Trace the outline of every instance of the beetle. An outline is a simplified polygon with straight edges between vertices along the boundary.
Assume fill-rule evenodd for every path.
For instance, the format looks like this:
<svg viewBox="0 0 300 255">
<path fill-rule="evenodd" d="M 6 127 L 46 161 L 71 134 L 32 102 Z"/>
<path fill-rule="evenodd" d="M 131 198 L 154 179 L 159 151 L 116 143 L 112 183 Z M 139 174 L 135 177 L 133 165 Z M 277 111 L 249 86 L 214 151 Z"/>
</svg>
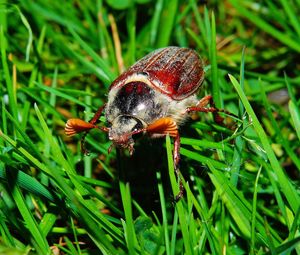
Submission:
<svg viewBox="0 0 300 255">
<path fill-rule="evenodd" d="M 203 63 L 199 55 L 192 49 L 172 46 L 170 47 L 162 48 L 148 54 L 137 62 L 113 81 L 109 89 L 107 103 L 98 109 L 93 118 L 88 122 L 78 119 L 69 119 L 66 124 L 65 129 L 66 135 L 70 136 L 82 132 L 86 132 L 84 137 L 90 129 L 97 128 L 107 132 L 113 146 L 129 149 L 131 155 L 134 149 L 134 141 L 133 136 L 139 133 L 147 134 L 153 138 L 162 137 L 168 134 L 174 139 L 174 143 L 173 158 L 176 172 L 178 177 L 178 166 L 180 158 L 180 137 L 178 129 L 185 121 L 189 116 L 191 112 L 213 112 L 216 122 L 222 122 L 224 119 L 217 114 L 222 110 L 217 109 L 214 104 L 210 95 L 206 96 L 199 100 L 196 95 L 204 79 Z M 102 127 L 95 125 L 104 110 L 108 127 Z M 177 197 L 182 196 L 183 188 L 180 181 L 180 193 Z"/>
</svg>

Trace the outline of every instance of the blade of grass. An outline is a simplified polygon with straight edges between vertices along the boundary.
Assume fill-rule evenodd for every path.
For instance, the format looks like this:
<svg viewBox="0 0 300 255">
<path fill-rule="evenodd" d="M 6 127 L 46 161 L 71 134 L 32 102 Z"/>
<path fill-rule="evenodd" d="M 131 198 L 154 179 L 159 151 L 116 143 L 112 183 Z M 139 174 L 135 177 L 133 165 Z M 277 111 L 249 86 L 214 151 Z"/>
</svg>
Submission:
<svg viewBox="0 0 300 255">
<path fill-rule="evenodd" d="M 193 152 L 184 148 L 181 148 L 180 150 L 180 154 L 197 161 L 202 163 L 205 164 L 208 162 L 211 162 L 211 164 L 215 165 L 213 166 L 219 169 L 226 169 L 230 167 L 227 165 L 217 160 L 212 159 L 201 155 L 199 153 Z"/>
<path fill-rule="evenodd" d="M 238 181 L 239 177 L 240 168 L 242 163 L 242 152 L 244 148 L 245 144 L 244 140 L 242 139 L 241 135 L 238 135 L 235 139 L 235 144 L 231 170 L 231 181 L 234 186 L 237 186 Z M 240 79 L 241 89 L 244 90 L 244 76 L 245 56 L 245 48 L 244 46 L 242 53 L 240 68 Z M 243 121 L 243 129 L 245 129 L 247 125 L 246 120 L 247 119 L 243 118 L 244 114 L 244 108 L 242 103 L 240 99 L 239 100 L 239 116 Z"/>
<path fill-rule="evenodd" d="M 45 3 L 43 4 L 26 0 L 24 0 L 24 2 L 23 6 L 25 6 L 32 12 L 34 12 L 38 14 L 42 17 L 48 20 L 50 20 L 56 22 L 61 25 L 66 27 L 70 27 L 80 34 L 86 34 L 87 32 L 82 23 L 77 17 L 73 16 L 73 17 L 74 18 L 70 19 L 69 15 L 64 15 L 64 14 L 60 12 L 60 13 L 54 11 L 53 8 L 45 5 L 50 3 L 43 2 Z M 64 11 L 68 12 L 67 8 L 62 8 L 62 10 L 67 9 Z"/>
<path fill-rule="evenodd" d="M 100 225 L 122 243 L 120 239 L 120 230 L 116 227 L 103 216 L 97 209 L 95 205 L 92 201 L 88 200 L 84 200 L 83 197 L 88 194 L 86 190 L 73 176 L 76 175 L 75 171 L 72 167 L 69 162 L 67 162 L 62 154 L 61 150 L 51 133 L 37 105 L 35 105 L 35 109 L 40 122 L 46 137 L 48 139 L 51 146 L 52 154 L 55 155 L 56 162 L 60 164 L 65 171 L 76 188 L 76 192 L 73 191 L 65 182 L 59 174 L 52 171 L 55 175 L 55 181 L 59 181 L 59 186 L 67 196 L 77 207 L 82 216 L 82 218 L 91 232 L 95 234 L 103 243 L 109 250 L 115 250 L 114 246 L 109 242 L 108 238 L 104 237 L 104 232 L 94 228 L 95 224 L 94 217 L 98 220 L 97 224 L 102 224 Z M 96 235 L 94 231 L 98 231 Z"/>
<path fill-rule="evenodd" d="M 75 30 L 70 27 L 69 26 L 69 30 L 71 34 L 72 34 L 74 38 L 85 51 L 87 52 L 88 56 L 91 56 L 93 60 L 94 60 L 97 67 L 98 72 L 101 77 L 103 81 L 107 86 L 109 84 L 114 80 L 115 76 L 115 75 L 111 70 L 105 61 L 83 40 L 80 37 L 75 31 Z M 84 64 L 85 62 L 87 66 L 88 65 L 86 62 L 87 60 L 83 58 L 80 58 Z"/>
<path fill-rule="evenodd" d="M 15 5 L 14 6 L 19 14 L 20 17 L 23 24 L 27 30 L 28 32 L 28 40 L 26 48 L 26 60 L 28 63 L 30 55 L 30 50 L 32 45 L 33 39 L 33 35 L 32 30 L 28 21 L 21 11 L 18 7 L 19 6 Z"/>
<path fill-rule="evenodd" d="M 274 253 L 271 253 L 272 254 L 294 254 L 290 252 L 294 251 L 293 250 L 298 248 L 299 246 L 300 241 L 300 237 L 299 236 L 294 239 L 290 241 L 286 242 L 279 246 L 278 246 L 274 249 Z M 266 253 L 269 254 L 271 254 L 270 253 Z"/>
<path fill-rule="evenodd" d="M 2 243 L 7 246 L 16 247 L 16 244 L 13 237 L 10 232 L 9 228 L 5 220 L 5 217 L 2 211 L 0 209 L 0 234 L 2 239 Z"/>
<path fill-rule="evenodd" d="M 76 229 L 73 218 L 71 218 L 71 224 L 73 232 L 75 243 L 77 251 L 77 252 L 79 255 L 82 254 L 81 251 L 79 243 Z"/>
<path fill-rule="evenodd" d="M 132 212 L 131 198 L 129 185 L 127 182 L 126 184 L 122 181 L 119 182 L 119 183 L 122 200 L 124 210 L 125 214 L 125 221 L 123 222 L 124 226 L 125 239 L 127 244 L 128 250 L 128 254 L 132 255 L 136 254 L 135 249 L 136 246 L 137 248 L 137 240 L 135 231 L 134 226 L 134 224 Z"/>
<path fill-rule="evenodd" d="M 251 225 L 251 245 L 250 254 L 254 255 L 255 253 L 255 244 L 256 234 L 255 230 L 256 222 L 257 201 L 257 193 L 258 183 L 262 168 L 262 166 L 260 166 L 259 170 L 258 170 L 254 185 L 253 199 L 252 208 Z"/>
<path fill-rule="evenodd" d="M 54 227 L 56 222 L 58 218 L 58 211 L 56 207 L 50 207 L 45 214 L 44 214 L 42 219 L 39 225 L 39 227 L 41 230 L 44 236 L 47 236 L 52 229 L 53 231 L 53 227 Z"/>
<path fill-rule="evenodd" d="M 88 178 L 91 178 L 92 176 L 92 158 L 90 157 L 84 157 L 84 176 Z M 87 105 L 85 109 L 85 121 L 89 122 L 88 121 L 90 120 L 91 112 L 91 107 L 88 106 L 91 105 L 92 105 L 92 100 L 91 96 L 85 96 L 84 100 L 86 105 Z M 91 91 L 89 84 L 86 88 L 86 90 L 90 95 Z"/>
<path fill-rule="evenodd" d="M 291 2 L 283 0 L 280 0 L 280 2 L 284 9 L 291 23 L 291 24 L 298 35 L 298 39 L 300 36 L 300 25 L 298 17 L 298 14 L 296 12 L 295 6 L 293 6 L 293 2 L 291 0 Z"/>
<path fill-rule="evenodd" d="M 5 134 L 9 133 L 7 131 L 7 119 L 6 114 L 7 110 L 6 109 L 4 99 L 1 103 L 2 108 L 1 115 L 2 119 L 1 117 L 2 127 L 0 128 L 0 132 L 2 129 Z M 4 140 L 0 139 L 0 145 L 4 146 Z"/>
<path fill-rule="evenodd" d="M 76 249 L 74 245 L 67 236 L 64 236 L 64 240 L 66 244 L 66 246 L 62 247 L 61 245 L 60 248 L 64 248 L 66 253 L 68 253 L 74 255 L 78 255 L 80 254 L 77 249 Z M 66 249 L 67 246 L 69 250 Z"/>
<path fill-rule="evenodd" d="M 19 170 L 15 176 L 15 183 L 20 187 L 28 191 L 29 192 L 34 194 L 38 196 L 41 196 L 47 199 L 52 202 L 54 202 L 57 200 L 58 196 L 49 190 L 34 178 L 25 173 Z M 9 182 L 10 180 L 8 176 L 7 177 L 6 172 L 3 167 L 2 169 L 0 166 L 0 179 L 5 180 L 3 181 Z"/>
<path fill-rule="evenodd" d="M 275 197 L 277 201 L 281 213 L 285 220 L 285 222 L 289 228 L 290 223 L 288 219 L 289 219 L 287 215 L 287 211 L 284 200 L 279 190 L 279 185 L 276 180 L 277 179 L 274 175 L 270 165 L 265 162 L 262 159 L 260 163 L 264 166 L 264 168 L 266 171 L 269 179 L 273 188 Z"/>
<path fill-rule="evenodd" d="M 271 111 L 271 106 L 267 98 L 266 94 L 264 90 L 264 85 L 260 80 L 259 85 L 260 83 L 262 101 L 266 111 L 269 119 L 270 119 L 272 126 L 274 129 L 276 134 L 277 140 L 278 143 L 282 145 L 284 149 L 291 159 L 299 171 L 300 171 L 300 161 L 298 156 L 294 152 L 291 147 L 288 140 L 283 136 L 281 128 L 278 125 L 274 117 L 274 115 Z M 293 114 L 291 114 L 292 118 L 293 120 Z"/>
<path fill-rule="evenodd" d="M 66 194 L 69 199 L 74 205 L 82 216 L 82 218 L 86 224 L 87 228 L 91 231 L 98 240 L 100 240 L 107 249 L 115 252 L 115 248 L 112 245 L 107 239 L 102 229 L 98 228 L 94 229 L 95 223 L 90 216 L 86 210 L 87 208 L 91 214 L 103 223 L 106 228 L 111 234 L 117 238 L 119 230 L 102 217 L 100 213 L 96 214 L 95 208 L 92 208 L 85 202 L 79 197 L 77 191 L 76 193 L 69 187 L 65 181 L 60 175 L 55 168 L 51 167 L 51 170 L 48 169 L 46 165 L 43 164 L 38 160 L 28 153 L 25 149 L 20 146 L 18 146 L 16 142 L 11 139 L 0 131 L 0 136 L 1 136 L 27 158 L 42 171 L 52 177 L 53 180 L 58 183 L 58 187 Z M 46 127 L 45 121 L 41 118 L 43 117 L 36 107 L 36 109 L 42 124 L 42 126 Z M 51 133 L 47 136 L 51 138 Z M 48 129 L 46 128 L 47 133 L 49 133 Z M 53 142 L 52 145 L 56 145 Z M 118 240 L 122 243 L 120 239 Z"/>
<path fill-rule="evenodd" d="M 50 254 L 50 248 L 47 241 L 45 237 L 42 233 L 33 215 L 29 209 L 27 205 L 24 197 L 20 189 L 16 183 L 14 182 L 8 182 L 10 189 L 12 195 L 20 213 L 21 214 L 29 232 L 30 232 L 32 237 L 31 239 L 34 245 L 38 252 L 42 254 Z M 18 173 L 15 169 L 6 169 L 6 175 L 9 175 L 10 180 L 15 180 L 14 175 Z"/>
<path fill-rule="evenodd" d="M 158 48 L 164 47 L 168 46 L 173 28 L 174 23 L 177 9 L 178 7 L 178 0 L 175 0 L 171 1 L 164 1 L 164 4 L 162 12 L 160 18 L 160 32 L 157 39 L 156 46 Z"/>
<path fill-rule="evenodd" d="M 210 218 L 211 216 L 211 212 L 208 212 L 207 208 L 202 206 L 203 203 L 200 205 L 199 201 L 194 195 L 190 188 L 184 180 L 183 179 L 183 184 L 187 194 L 188 199 L 191 201 L 196 210 L 200 217 L 202 223 L 203 229 L 202 229 L 205 234 L 205 239 L 203 236 L 203 246 L 205 243 L 206 238 L 209 242 L 210 248 L 212 252 L 212 254 L 220 254 L 220 250 L 216 248 L 221 246 L 219 244 L 219 239 L 223 237 L 217 237 L 217 236 L 213 234 L 214 230 L 212 226 Z M 210 211 L 214 211 L 214 208 L 213 210 Z"/>
<path fill-rule="evenodd" d="M 225 204 L 227 208 L 244 237 L 250 240 L 251 236 L 251 230 L 250 221 L 252 213 L 251 209 L 251 205 L 246 198 L 244 198 L 242 193 L 235 188 L 227 179 L 221 171 L 216 170 L 212 164 L 208 162 L 207 164 L 212 173 L 209 173 L 209 176 L 222 200 Z M 276 231 L 269 227 L 267 234 L 264 224 L 264 219 L 257 212 L 256 217 L 256 225 L 255 223 L 256 230 L 261 234 L 257 237 L 264 243 L 266 243 L 269 235 L 277 245 L 282 241 Z"/>
<path fill-rule="evenodd" d="M 164 191 L 161 179 L 161 173 L 159 172 L 158 171 L 156 175 L 158 182 L 158 188 L 160 200 L 162 216 L 163 220 L 164 239 L 165 241 L 166 254 L 169 255 L 171 254 L 170 247 L 170 243 L 168 227 L 167 213 L 165 199 Z"/>
<path fill-rule="evenodd" d="M 172 228 L 171 239 L 171 245 L 170 249 L 171 255 L 175 255 L 176 244 L 176 240 L 177 240 L 176 236 L 178 229 L 178 214 L 176 209 L 175 208 L 174 212 Z"/>
<path fill-rule="evenodd" d="M 181 144 L 183 145 L 187 145 L 198 146 L 205 149 L 221 149 L 225 151 L 226 152 L 232 153 L 232 150 L 228 145 L 220 143 L 221 142 L 214 142 L 206 140 L 203 139 L 203 140 L 189 138 L 181 137 Z"/>
<path fill-rule="evenodd" d="M 3 0 L 1 3 L 0 8 L 0 23 L 2 27 L 4 32 L 8 31 L 7 30 L 7 13 L 8 12 L 4 11 L 6 7 L 7 0 Z"/>
<path fill-rule="evenodd" d="M 3 70 L 5 79 L 6 87 L 8 95 L 9 103 L 9 107 L 14 119 L 17 119 L 18 117 L 17 96 L 16 98 L 16 88 L 14 88 L 9 69 L 7 61 L 7 56 L 6 52 L 7 44 L 8 43 L 6 38 L 4 34 L 3 28 L 0 24 L 0 41 L 1 57 Z M 14 133 L 14 129 L 13 132 L 11 133 Z"/>
<path fill-rule="evenodd" d="M 212 90 L 212 96 L 215 104 L 217 108 L 222 108 L 221 94 L 221 90 L 219 85 L 218 70 L 217 59 L 216 40 L 216 26 L 214 12 L 212 12 L 211 17 L 211 32 L 210 51 L 211 70 Z"/>
<path fill-rule="evenodd" d="M 295 129 L 297 135 L 300 142 L 300 115 L 299 108 L 297 108 L 293 101 L 289 101 L 289 109 L 291 116 Z"/>
<path fill-rule="evenodd" d="M 202 35 L 204 35 L 206 34 L 205 27 L 203 20 L 199 12 L 199 9 L 195 0 L 191 0 L 192 9 L 195 16 L 195 19 L 199 30 Z M 203 36 L 201 37 L 200 38 L 205 41 L 203 42 L 207 45 L 205 46 L 209 46 L 208 42 L 207 37 Z M 204 46 L 202 49 L 204 50 Z M 201 44 L 202 46 L 202 43 Z"/>
<path fill-rule="evenodd" d="M 99 23 L 99 27 L 98 29 L 102 44 L 101 45 L 101 55 L 102 57 L 108 65 L 114 69 L 114 73 L 117 74 L 117 70 L 118 65 L 117 62 L 113 45 L 113 40 L 112 42 L 111 34 L 108 30 L 107 25 L 105 22 L 105 17 L 109 15 L 107 14 L 108 10 L 104 7 L 103 6 L 103 2 L 102 0 L 98 0 L 97 3 L 97 14 Z"/>
<path fill-rule="evenodd" d="M 298 52 L 300 52 L 300 45 L 299 41 L 295 40 L 292 38 L 286 33 L 282 32 L 264 20 L 261 15 L 259 16 L 252 12 L 246 9 L 240 1 L 236 0 L 230 0 L 231 4 L 237 9 L 239 13 L 246 17 L 250 22 L 254 23 L 257 27 L 261 29 L 275 38 L 283 44 Z"/>
<path fill-rule="evenodd" d="M 260 139 L 267 156 L 274 171 L 278 178 L 278 181 L 282 190 L 282 191 L 294 213 L 296 213 L 300 204 L 300 200 L 298 195 L 294 187 L 290 181 L 289 181 L 279 163 L 271 146 L 269 142 L 266 134 L 258 120 L 250 104 L 241 88 L 241 87 L 237 80 L 233 76 L 229 75 L 229 77 L 232 83 L 239 95 L 239 96 L 243 103 L 245 108 L 251 119 L 256 132 Z"/>
<path fill-rule="evenodd" d="M 186 224 L 187 216 L 183 206 L 183 198 L 176 203 L 176 209 L 178 213 L 181 230 L 182 233 L 185 250 L 185 254 L 193 254 L 193 250 L 191 246 L 190 233 L 189 235 L 188 225 Z M 171 141 L 169 136 L 167 136 L 166 139 L 167 156 L 168 160 L 169 177 L 170 177 L 171 184 L 174 197 L 179 193 L 179 188 L 176 180 L 173 161 L 173 157 L 171 147 Z"/>
<path fill-rule="evenodd" d="M 158 34 L 160 27 L 159 29 L 160 23 L 160 19 L 163 7 L 164 0 L 157 0 L 155 6 L 155 11 L 151 22 L 150 39 L 150 45 L 154 46 L 154 44 L 157 38 L 157 34 Z"/>
<path fill-rule="evenodd" d="M 129 63 L 132 64 L 136 61 L 136 21 L 137 11 L 135 6 L 133 5 L 129 8 L 126 21 L 127 29 L 129 36 L 129 41 L 128 45 L 129 49 L 128 48 Z"/>
</svg>

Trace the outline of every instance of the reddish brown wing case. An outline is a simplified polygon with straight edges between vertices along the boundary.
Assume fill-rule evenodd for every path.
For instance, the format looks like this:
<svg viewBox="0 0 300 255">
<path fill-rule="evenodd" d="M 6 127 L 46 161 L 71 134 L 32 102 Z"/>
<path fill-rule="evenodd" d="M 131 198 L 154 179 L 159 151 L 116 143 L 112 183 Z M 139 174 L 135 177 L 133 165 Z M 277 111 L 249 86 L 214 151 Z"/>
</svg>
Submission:
<svg viewBox="0 0 300 255">
<path fill-rule="evenodd" d="M 110 88 L 124 86 L 128 78 L 133 75 L 144 75 L 155 88 L 175 100 L 181 100 L 191 95 L 197 91 L 203 81 L 204 75 L 202 60 L 195 51 L 187 48 L 173 47 L 168 47 L 159 49 L 147 55 L 132 66 L 125 72 L 118 77 L 112 84 Z"/>
</svg>

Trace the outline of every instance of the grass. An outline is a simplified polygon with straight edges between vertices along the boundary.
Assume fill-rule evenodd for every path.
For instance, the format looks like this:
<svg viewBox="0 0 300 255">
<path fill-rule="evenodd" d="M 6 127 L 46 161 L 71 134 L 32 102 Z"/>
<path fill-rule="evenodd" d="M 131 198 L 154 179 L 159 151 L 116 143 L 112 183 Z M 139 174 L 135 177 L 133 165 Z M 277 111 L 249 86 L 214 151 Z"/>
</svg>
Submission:
<svg viewBox="0 0 300 255">
<path fill-rule="evenodd" d="M 299 61 L 300 39 L 299 0 L 289 1 L 210 1 L 206 6 L 200 1 L 150 1 L 146 0 L 126 1 L 32 1 L 10 2 L 2 0 L 0 4 L 0 93 L 1 97 L 0 128 L 0 254 L 103 254 L 300 254 L 299 220 L 300 214 L 299 183 L 300 160 Z M 237 117 L 225 116 L 226 126 L 217 125 L 210 114 L 197 114 L 181 128 L 181 175 L 186 195 L 175 205 L 172 198 L 178 194 L 178 181 L 175 176 L 172 158 L 172 138 L 150 140 L 145 137 L 137 140 L 133 157 L 126 152 L 114 150 L 108 155 L 110 143 L 105 133 L 93 130 L 86 139 L 89 156 L 82 155 L 80 148 L 80 136 L 69 138 L 64 135 L 64 126 L 67 118 L 76 117 L 88 120 L 98 108 L 105 103 L 109 86 L 122 70 L 153 50 L 170 45 L 194 48 L 203 58 L 206 72 L 205 80 L 199 95 L 212 94 L 217 106 L 234 113 Z"/>
</svg>

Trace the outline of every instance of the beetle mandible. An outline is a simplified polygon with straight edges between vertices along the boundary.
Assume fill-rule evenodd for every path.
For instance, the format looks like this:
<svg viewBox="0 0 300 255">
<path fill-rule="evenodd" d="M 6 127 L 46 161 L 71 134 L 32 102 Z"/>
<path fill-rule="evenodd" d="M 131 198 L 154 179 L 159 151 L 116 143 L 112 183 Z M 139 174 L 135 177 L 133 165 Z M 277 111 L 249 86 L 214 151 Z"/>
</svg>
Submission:
<svg viewBox="0 0 300 255">
<path fill-rule="evenodd" d="M 219 109 L 215 108 L 211 96 L 206 96 L 200 100 L 196 98 L 196 94 L 202 84 L 204 77 L 203 63 L 198 54 L 192 49 L 172 46 L 156 50 L 142 58 L 116 79 L 110 86 L 106 105 L 99 108 L 92 119 L 88 122 L 78 119 L 69 119 L 66 124 L 65 133 L 70 136 L 82 132 L 87 132 L 92 129 L 97 128 L 107 132 L 113 146 L 129 149 L 131 155 L 133 152 L 134 142 L 133 137 L 135 134 L 142 133 L 147 134 L 153 138 L 166 136 L 168 133 L 174 140 L 174 149 L 173 154 L 175 169 L 177 174 L 178 165 L 180 158 L 180 136 L 177 128 L 189 117 L 189 113 L 197 111 L 200 112 L 213 112 L 216 121 L 221 122 L 223 119 L 218 115 Z M 108 127 L 99 127 L 96 124 L 104 109 Z M 181 187 L 181 193 L 184 189 Z M 206 106 L 210 104 L 210 108 Z M 178 197 L 183 195 L 179 194 Z"/>
</svg>

